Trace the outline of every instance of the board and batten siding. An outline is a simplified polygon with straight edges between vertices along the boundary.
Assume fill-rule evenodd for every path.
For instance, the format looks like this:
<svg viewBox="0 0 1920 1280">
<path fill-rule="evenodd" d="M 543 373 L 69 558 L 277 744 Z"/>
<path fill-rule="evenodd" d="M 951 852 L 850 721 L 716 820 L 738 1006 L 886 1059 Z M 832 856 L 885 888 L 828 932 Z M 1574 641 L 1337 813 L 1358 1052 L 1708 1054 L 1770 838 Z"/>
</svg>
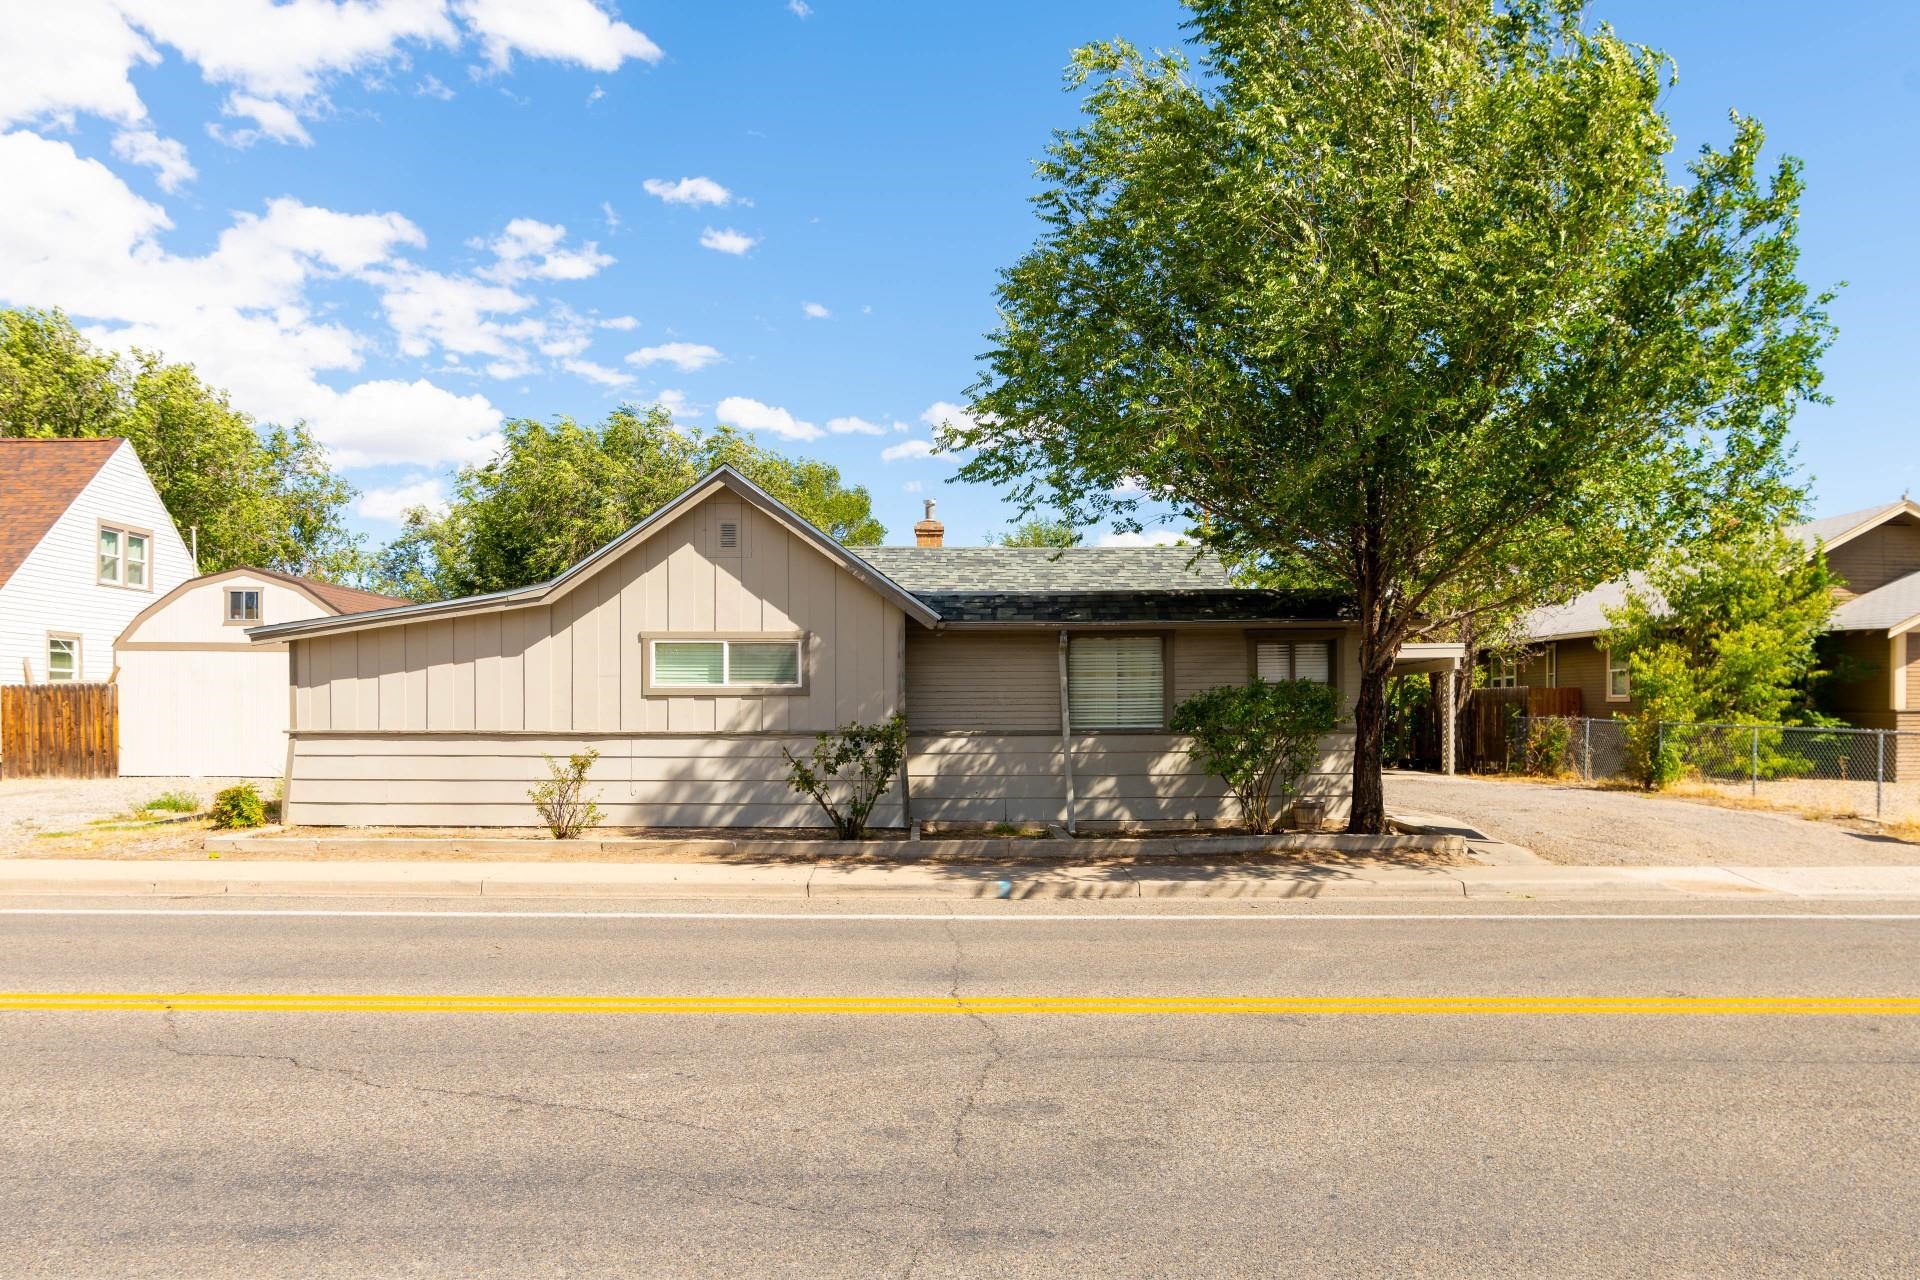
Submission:
<svg viewBox="0 0 1920 1280">
<path fill-rule="evenodd" d="M 906 618 L 895 606 L 750 505 L 723 494 L 699 504 L 548 604 L 299 639 L 291 643 L 294 732 L 287 806 L 291 822 L 313 824 L 531 825 L 535 820 L 526 789 L 547 774 L 541 757 L 592 748 L 602 752 L 591 779 L 609 825 L 811 825 L 821 821 L 811 802 L 788 790 L 780 747 L 808 748 L 814 734 L 847 722 L 882 720 L 899 708 Z M 788 636 L 805 635 L 803 691 L 744 695 L 648 694 L 644 677 L 646 640 L 714 634 Z M 737 553 L 721 552 L 717 529 L 722 521 L 739 523 Z M 377 777 L 340 777 L 355 757 L 379 760 Z M 890 819 L 884 803 L 874 821 Z"/>
<path fill-rule="evenodd" d="M 0 589 L 0 683 L 38 682 L 47 679 L 47 643 L 49 632 L 81 636 L 80 681 L 103 682 L 113 678 L 115 667 L 114 641 L 138 613 L 194 575 L 190 554 L 131 445 L 121 443 Z M 98 582 L 98 529 L 102 523 L 149 532 L 148 589 L 103 585 Z"/>
<path fill-rule="evenodd" d="M 909 627 L 906 645 L 912 817 L 921 822 L 955 824 L 1064 822 L 1068 814 L 1061 743 L 1057 631 L 930 633 Z M 1077 733 L 1070 737 L 1077 823 L 1092 826 L 1213 826 L 1237 820 L 1237 809 L 1223 786 L 1191 760 L 1185 737 L 1164 733 Z M 1164 631 L 1175 701 L 1215 685 L 1244 683 L 1248 677 L 1248 631 L 1237 627 Z M 1350 800 L 1352 756 L 1351 704 L 1358 685 L 1357 646 L 1343 633 L 1336 647 L 1344 702 L 1342 727 L 1323 741 L 1320 760 L 1302 786 L 1306 793 L 1327 800 L 1332 817 L 1344 817 Z"/>
</svg>

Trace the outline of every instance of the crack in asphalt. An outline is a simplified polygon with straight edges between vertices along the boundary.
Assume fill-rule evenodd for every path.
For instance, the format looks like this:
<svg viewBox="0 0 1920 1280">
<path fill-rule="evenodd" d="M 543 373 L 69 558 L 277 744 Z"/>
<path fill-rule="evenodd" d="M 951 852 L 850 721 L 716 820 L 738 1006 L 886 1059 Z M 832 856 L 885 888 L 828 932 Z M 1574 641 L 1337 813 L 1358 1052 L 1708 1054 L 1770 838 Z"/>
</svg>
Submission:
<svg viewBox="0 0 1920 1280">
<path fill-rule="evenodd" d="M 182 1043 L 175 1009 L 162 1011 L 167 1034 L 156 1041 L 159 1047 L 178 1058 L 221 1059 L 284 1064 L 302 1072 L 335 1076 L 365 1088 L 441 1096 L 467 1101 L 505 1103 L 538 1109 L 598 1116 L 644 1125 L 677 1128 L 738 1138 L 731 1130 L 588 1104 L 531 1098 L 524 1095 L 484 1090 L 465 1090 L 403 1082 L 375 1080 L 359 1069 L 308 1062 L 290 1054 L 191 1049 Z M 883 1232 L 851 1222 L 844 1213 L 754 1197 L 692 1184 L 684 1171 L 639 1164 L 636 1169 L 673 1179 L 686 1190 L 703 1197 L 737 1205 L 766 1209 L 815 1219 L 826 1228 L 878 1240 L 886 1238 Z"/>
<path fill-rule="evenodd" d="M 909 1280 L 915 1274 L 935 1236 L 946 1229 L 951 1201 L 950 1195 L 966 1163 L 966 1129 L 994 1072 L 1009 1056 L 999 1029 L 990 1018 L 970 1009 L 966 1016 L 985 1033 L 984 1054 L 979 1068 L 949 1126 L 948 1165 L 935 1195 L 934 1219 L 915 1244 L 900 1274 L 902 1280 Z M 962 941 L 950 918 L 941 925 L 953 947 L 948 995 L 960 1003 L 965 953 Z"/>
</svg>

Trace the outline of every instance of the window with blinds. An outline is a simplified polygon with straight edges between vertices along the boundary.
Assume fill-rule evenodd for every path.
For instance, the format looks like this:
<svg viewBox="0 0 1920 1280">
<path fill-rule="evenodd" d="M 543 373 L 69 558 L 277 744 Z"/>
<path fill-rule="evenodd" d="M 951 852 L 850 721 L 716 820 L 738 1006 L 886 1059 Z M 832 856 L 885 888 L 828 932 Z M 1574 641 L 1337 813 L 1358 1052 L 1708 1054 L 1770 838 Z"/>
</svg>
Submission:
<svg viewBox="0 0 1920 1280">
<path fill-rule="evenodd" d="M 1299 680 L 1328 684 L 1333 683 L 1333 643 L 1325 640 L 1275 641 L 1261 640 L 1255 646 L 1255 674 L 1259 679 L 1271 682 Z"/>
<path fill-rule="evenodd" d="M 1165 716 L 1165 678 L 1162 639 L 1157 636 L 1074 636 L 1068 647 L 1068 690 L 1071 728 L 1076 731 L 1115 729 L 1162 729 Z"/>
<path fill-rule="evenodd" d="M 736 641 L 716 640 L 654 641 L 652 645 L 652 685 L 664 688 L 796 688 L 801 685 L 800 640 Z"/>
</svg>

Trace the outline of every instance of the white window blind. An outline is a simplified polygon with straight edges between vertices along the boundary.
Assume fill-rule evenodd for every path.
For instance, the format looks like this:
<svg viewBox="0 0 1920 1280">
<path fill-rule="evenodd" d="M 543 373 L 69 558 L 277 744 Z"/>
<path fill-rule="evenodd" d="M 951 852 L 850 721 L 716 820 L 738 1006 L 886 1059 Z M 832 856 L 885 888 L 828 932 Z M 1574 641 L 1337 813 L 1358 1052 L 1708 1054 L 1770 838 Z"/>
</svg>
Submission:
<svg viewBox="0 0 1920 1280">
<path fill-rule="evenodd" d="M 1259 679 L 1274 682 L 1297 679 L 1326 684 L 1332 682 L 1332 643 L 1327 641 L 1259 641 L 1255 649 L 1255 674 Z"/>
<path fill-rule="evenodd" d="M 1164 723 L 1165 678 L 1161 637 L 1138 637 L 1077 636 L 1071 640 L 1068 651 L 1070 722 L 1075 731 L 1106 729 L 1159 729 Z"/>
<path fill-rule="evenodd" d="M 657 641 L 652 644 L 653 685 L 663 687 L 773 687 L 798 688 L 802 684 L 799 640 L 764 641 L 689 640 L 685 641 Z"/>
</svg>

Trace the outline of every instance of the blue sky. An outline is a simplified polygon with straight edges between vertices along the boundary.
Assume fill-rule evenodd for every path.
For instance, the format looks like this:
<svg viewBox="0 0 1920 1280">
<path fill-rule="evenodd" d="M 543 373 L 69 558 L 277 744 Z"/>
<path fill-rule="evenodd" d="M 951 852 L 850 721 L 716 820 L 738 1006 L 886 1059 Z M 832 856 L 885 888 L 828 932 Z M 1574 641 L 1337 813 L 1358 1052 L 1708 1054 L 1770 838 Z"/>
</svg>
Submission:
<svg viewBox="0 0 1920 1280">
<path fill-rule="evenodd" d="M 434 499 L 457 463 L 483 455 L 503 416 L 597 418 L 622 400 L 667 399 L 690 423 L 741 422 L 772 446 L 827 458 L 868 488 L 896 540 L 935 496 L 954 542 L 977 542 L 1009 519 L 995 492 L 945 483 L 952 464 L 922 455 L 936 419 L 961 400 L 991 321 L 994 275 L 1033 239 L 1031 161 L 1075 112 L 1059 76 L 1073 45 L 1117 33 L 1156 47 L 1179 41 L 1173 0 L 936 5 L 854 0 L 595 5 L 589 0 L 68 0 L 27 15 L 0 49 L 0 304 L 63 305 L 102 342 L 146 344 L 193 363 L 261 419 L 307 418 L 365 494 L 354 521 L 378 540 L 407 501 Z M 1804 275 L 1813 283 L 1850 282 L 1834 309 L 1842 335 L 1826 366 L 1835 406 L 1804 411 L 1797 432 L 1820 514 L 1875 504 L 1920 481 L 1913 229 L 1920 182 L 1920 11 L 1914 5 L 1602 1 L 1593 13 L 1678 58 L 1681 79 L 1666 103 L 1684 148 L 1727 137 L 1730 106 L 1763 119 L 1773 144 L 1807 160 Z"/>
</svg>

